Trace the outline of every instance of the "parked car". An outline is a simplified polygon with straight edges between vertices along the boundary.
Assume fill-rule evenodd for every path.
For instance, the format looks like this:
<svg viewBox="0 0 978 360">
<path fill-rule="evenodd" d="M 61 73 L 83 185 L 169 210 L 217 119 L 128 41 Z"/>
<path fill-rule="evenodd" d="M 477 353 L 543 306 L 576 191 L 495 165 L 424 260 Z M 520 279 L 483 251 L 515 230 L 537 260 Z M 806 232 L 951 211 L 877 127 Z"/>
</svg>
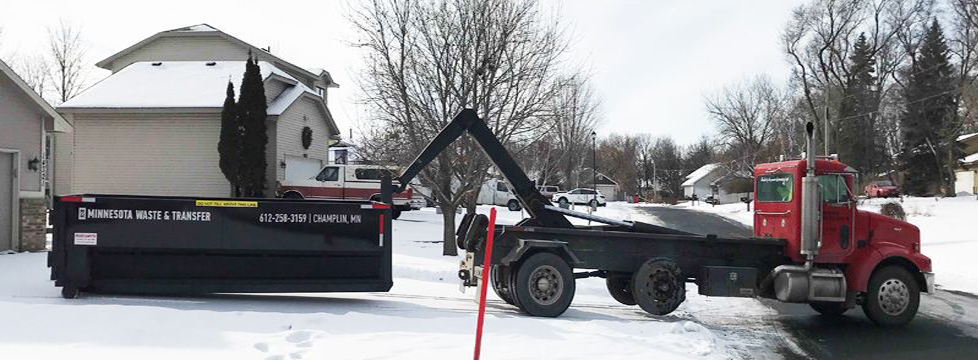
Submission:
<svg viewBox="0 0 978 360">
<path fill-rule="evenodd" d="M 553 195 L 557 193 L 561 192 L 559 187 L 554 185 L 537 185 L 537 188 L 539 192 L 543 195 L 548 198 L 552 198 Z"/>
<path fill-rule="evenodd" d="M 596 202 L 597 206 L 606 206 L 606 197 L 598 191 L 587 188 L 578 188 L 567 192 L 558 192 L 552 196 L 552 201 L 553 201 L 559 204 L 566 204 L 570 203 L 577 204 L 585 204 L 592 205 L 592 202 Z"/>
<path fill-rule="evenodd" d="M 319 199 L 364 201 L 369 200 L 380 201 L 380 179 L 385 174 L 393 176 L 390 171 L 382 167 L 374 165 L 359 165 L 331 164 L 322 168 L 316 176 L 305 179 L 280 182 L 277 193 L 281 198 L 302 199 Z M 393 194 L 394 218 L 399 217 L 401 211 L 412 211 L 413 188 L 408 187 L 407 191 Z M 399 186 L 394 180 L 394 187 Z"/>
<path fill-rule="evenodd" d="M 521 205 L 514 195 L 510 191 L 508 186 L 504 180 L 496 179 L 490 179 L 481 185 L 477 199 L 477 203 L 481 205 L 490 205 L 505 206 L 511 211 L 518 211 L 522 209 Z"/>
<path fill-rule="evenodd" d="M 867 197 L 895 197 L 900 195 L 900 191 L 898 187 L 890 181 L 886 180 L 879 181 L 875 181 L 869 184 L 865 187 L 864 192 Z"/>
</svg>

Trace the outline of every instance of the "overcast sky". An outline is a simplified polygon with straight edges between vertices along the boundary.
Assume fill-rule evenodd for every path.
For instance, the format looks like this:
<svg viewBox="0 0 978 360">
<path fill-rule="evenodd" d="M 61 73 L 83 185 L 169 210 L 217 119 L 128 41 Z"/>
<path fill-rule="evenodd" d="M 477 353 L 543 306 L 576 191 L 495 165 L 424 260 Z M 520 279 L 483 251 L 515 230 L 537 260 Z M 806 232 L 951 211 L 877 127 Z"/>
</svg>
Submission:
<svg viewBox="0 0 978 360">
<path fill-rule="evenodd" d="M 778 81 L 787 78 L 789 67 L 778 45 L 778 37 L 793 8 L 800 0 L 621 1 L 547 0 L 559 4 L 561 21 L 568 25 L 573 47 L 567 58 L 569 63 L 582 64 L 590 70 L 595 88 L 602 101 L 604 120 L 598 130 L 600 134 L 647 132 L 658 136 L 670 135 L 683 144 L 694 141 L 703 134 L 713 134 L 713 125 L 704 112 L 703 97 L 727 84 L 763 73 Z M 9 58 L 10 54 L 42 51 L 47 28 L 62 19 L 81 25 L 88 48 L 88 60 L 92 64 L 159 31 L 201 23 L 206 23 L 259 47 L 271 46 L 272 53 L 300 66 L 326 68 L 341 86 L 330 93 L 330 107 L 345 136 L 359 125 L 356 84 L 360 55 L 347 45 L 353 32 L 343 15 L 346 1 L 190 1 L 174 0 L 159 2 L 80 0 L 33 0 L 29 1 L 5 1 L 0 12 L 0 57 Z M 107 72 L 93 67 L 90 78 L 93 82 L 106 76 Z"/>
</svg>

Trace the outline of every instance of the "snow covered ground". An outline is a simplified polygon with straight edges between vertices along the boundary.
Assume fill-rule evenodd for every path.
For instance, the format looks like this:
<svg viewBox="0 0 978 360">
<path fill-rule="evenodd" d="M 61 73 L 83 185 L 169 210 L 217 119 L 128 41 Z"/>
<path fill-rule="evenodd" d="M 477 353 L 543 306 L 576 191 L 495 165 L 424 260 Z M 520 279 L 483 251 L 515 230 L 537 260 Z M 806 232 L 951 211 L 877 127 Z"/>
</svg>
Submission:
<svg viewBox="0 0 978 360">
<path fill-rule="evenodd" d="M 921 229 L 921 252 L 931 258 L 938 286 L 945 289 L 963 291 L 978 294 L 978 273 L 974 265 L 974 256 L 978 252 L 978 200 L 972 195 L 949 198 L 919 197 L 904 197 L 901 204 L 908 216 L 908 221 Z M 687 202 L 676 206 L 714 213 L 730 218 L 748 225 L 753 225 L 753 213 L 747 211 L 744 204 L 728 204 L 714 207 L 704 203 L 693 207 Z M 875 198 L 862 200 L 859 209 L 878 212 L 883 203 L 900 200 Z"/>
<path fill-rule="evenodd" d="M 406 213 L 394 223 L 394 288 L 388 293 L 221 295 L 188 298 L 115 296 L 86 294 L 79 299 L 64 300 L 48 278 L 44 253 L 0 255 L 0 352 L 3 358 L 127 358 L 152 359 L 196 358 L 259 359 L 457 359 L 471 357 L 477 305 L 474 288 L 459 294 L 456 274 L 459 257 L 441 257 L 441 215 L 428 208 Z M 752 299 L 706 298 L 695 294 L 695 286 L 688 287 L 688 300 L 669 316 L 650 316 L 636 307 L 617 304 L 607 295 L 602 278 L 578 280 L 576 299 L 564 316 L 553 319 L 527 317 L 490 293 L 483 348 L 485 359 L 615 359 L 654 358 L 677 359 L 777 358 L 780 350 L 796 348 L 774 319 L 775 312 Z M 597 212 L 601 216 L 657 222 L 654 218 L 638 214 L 629 205 L 613 203 Z M 522 216 L 499 207 L 499 223 L 513 223 Z M 480 212 L 488 212 L 489 207 L 480 207 Z"/>
</svg>

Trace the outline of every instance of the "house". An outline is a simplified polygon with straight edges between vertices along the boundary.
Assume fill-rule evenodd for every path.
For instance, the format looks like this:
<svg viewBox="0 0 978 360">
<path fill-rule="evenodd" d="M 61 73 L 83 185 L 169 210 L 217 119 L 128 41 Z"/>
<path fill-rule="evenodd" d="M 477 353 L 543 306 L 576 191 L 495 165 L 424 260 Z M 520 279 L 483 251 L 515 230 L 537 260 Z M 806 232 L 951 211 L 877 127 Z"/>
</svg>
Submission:
<svg viewBox="0 0 978 360">
<path fill-rule="evenodd" d="M 257 58 L 263 80 L 268 108 L 268 132 L 266 182 L 269 186 L 266 195 L 272 195 L 276 182 L 320 168 L 326 161 L 329 144 L 339 139 L 339 131 L 327 106 L 328 89 L 338 87 L 326 70 L 305 69 L 205 24 L 201 24 L 157 33 L 97 63 L 99 67 L 111 71 L 111 75 L 57 108 L 76 130 L 55 139 L 58 193 L 94 193 L 200 196 L 229 196 L 230 186 L 220 170 L 217 148 L 220 130 L 220 117 L 228 81 L 232 82 L 237 94 L 247 58 L 251 53 Z M 311 142 L 302 141 L 311 134 Z"/>
<path fill-rule="evenodd" d="M 719 164 L 707 164 L 687 175 L 681 186 L 684 198 L 692 198 L 694 193 L 699 200 L 706 200 L 712 197 L 718 204 L 723 204 L 740 202 L 743 197 L 749 197 L 753 189 L 753 185 L 750 174 L 742 171 L 732 172 Z"/>
<path fill-rule="evenodd" d="M 45 248 L 46 213 L 47 203 L 45 195 L 48 189 L 47 146 L 48 134 L 55 132 L 71 132 L 71 125 L 36 93 L 4 62 L 0 60 L 0 250 L 38 251 Z"/>
<path fill-rule="evenodd" d="M 955 172 L 955 193 L 963 193 L 978 194 L 978 132 L 960 136 L 957 140 L 963 147 L 965 156 L 962 160 L 960 167 Z"/>
<path fill-rule="evenodd" d="M 623 201 L 626 195 L 622 192 L 619 184 L 608 176 L 600 172 L 597 172 L 595 177 L 590 169 L 581 172 L 578 183 L 581 188 L 591 188 L 593 184 L 595 189 L 605 196 L 606 200 L 611 201 Z"/>
<path fill-rule="evenodd" d="M 684 198 L 692 198 L 694 194 L 701 200 L 705 199 L 712 194 L 712 189 L 710 185 L 713 181 L 723 176 L 723 171 L 720 164 L 706 164 L 691 173 L 685 177 L 685 181 L 681 184 Z"/>
</svg>

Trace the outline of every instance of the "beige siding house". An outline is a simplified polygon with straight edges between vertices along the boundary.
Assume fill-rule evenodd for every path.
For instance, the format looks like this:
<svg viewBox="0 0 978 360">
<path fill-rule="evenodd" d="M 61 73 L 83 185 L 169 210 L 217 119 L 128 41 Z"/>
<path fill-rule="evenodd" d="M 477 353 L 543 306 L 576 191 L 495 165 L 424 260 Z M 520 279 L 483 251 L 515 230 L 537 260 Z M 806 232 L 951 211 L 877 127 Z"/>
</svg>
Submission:
<svg viewBox="0 0 978 360">
<path fill-rule="evenodd" d="M 11 250 L 33 251 L 45 249 L 46 207 L 45 195 L 49 187 L 48 181 L 50 172 L 47 166 L 46 141 L 47 135 L 54 132 L 70 132 L 71 126 L 2 61 L 0 61 L 0 251 Z"/>
<path fill-rule="evenodd" d="M 57 108 L 75 128 L 75 132 L 56 137 L 57 171 L 66 175 L 56 178 L 59 193 L 87 193 L 204 196 L 229 196 L 230 187 L 220 170 L 217 148 L 220 131 L 220 115 L 228 81 L 232 82 L 237 94 L 249 50 L 257 57 L 264 81 L 268 111 L 267 179 L 269 196 L 274 193 L 276 181 L 292 176 L 306 175 L 311 170 L 295 171 L 320 166 L 327 161 L 327 146 L 339 139 L 339 132 L 326 105 L 326 90 L 337 86 L 326 71 L 303 69 L 206 25 L 198 25 L 158 33 L 98 63 L 100 67 L 113 71 L 112 75 Z M 313 141 L 309 148 L 302 147 L 301 136 L 304 127 L 312 129 Z"/>
</svg>

